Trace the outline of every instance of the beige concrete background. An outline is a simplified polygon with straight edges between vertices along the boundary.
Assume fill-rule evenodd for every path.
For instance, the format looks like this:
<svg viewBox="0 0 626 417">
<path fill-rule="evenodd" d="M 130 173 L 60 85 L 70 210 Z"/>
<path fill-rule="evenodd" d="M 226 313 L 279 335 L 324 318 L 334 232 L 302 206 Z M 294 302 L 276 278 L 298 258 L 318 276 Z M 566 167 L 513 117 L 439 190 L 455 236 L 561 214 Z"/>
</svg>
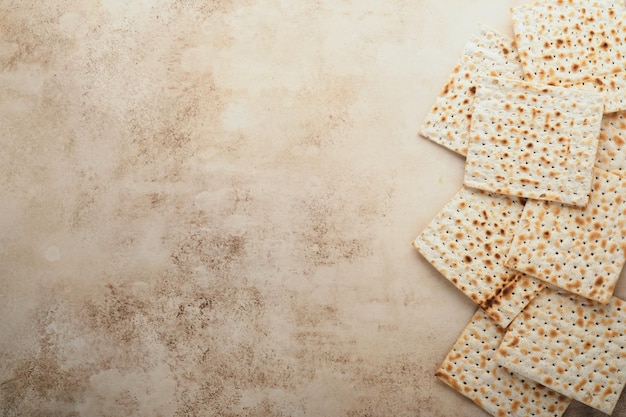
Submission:
<svg viewBox="0 0 626 417">
<path fill-rule="evenodd" d="M 485 416 L 479 408 L 435 379 L 433 373 L 474 311 L 474 305 L 443 279 L 410 246 L 410 242 L 462 184 L 463 159 L 417 136 L 417 128 L 477 24 L 482 22 L 511 35 L 508 10 L 513 3 L 499 0 L 315 0 L 135 0 L 0 0 L 0 323 L 0 416 Z M 580 405 L 573 405 L 567 416 L 599 415 Z M 624 400 L 614 415 L 626 415 Z M 623 279 L 617 294 L 626 296 Z"/>
</svg>

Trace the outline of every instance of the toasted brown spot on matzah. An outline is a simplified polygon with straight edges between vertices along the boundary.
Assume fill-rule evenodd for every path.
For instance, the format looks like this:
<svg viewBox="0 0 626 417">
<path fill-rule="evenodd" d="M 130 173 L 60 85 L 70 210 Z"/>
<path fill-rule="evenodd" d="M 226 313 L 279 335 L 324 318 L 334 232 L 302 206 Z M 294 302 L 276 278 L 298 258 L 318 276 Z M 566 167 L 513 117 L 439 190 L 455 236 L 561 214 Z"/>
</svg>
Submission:
<svg viewBox="0 0 626 417">
<path fill-rule="evenodd" d="M 613 297 L 608 304 L 602 304 L 559 290 L 546 287 L 510 325 L 495 358 L 497 363 L 523 376 L 539 382 L 564 395 L 577 400 L 606 413 L 611 414 L 626 382 L 626 318 L 625 314 L 626 302 Z M 527 352 L 534 352 L 530 357 Z"/>
<path fill-rule="evenodd" d="M 474 104 L 473 122 L 470 129 L 470 141 L 467 157 L 464 181 L 467 186 L 499 193 L 536 199 L 556 201 L 581 206 L 586 204 L 591 185 L 592 170 L 596 156 L 599 133 L 602 116 L 602 99 L 598 94 L 557 87 L 546 87 L 520 81 L 491 78 L 485 78 L 480 85 Z M 545 118 L 530 118 L 533 109 L 541 111 Z M 495 129 L 497 125 L 503 126 L 502 130 Z M 495 136 L 498 141 L 490 141 Z"/>
<path fill-rule="evenodd" d="M 462 291 L 478 305 L 485 309 L 498 324 L 505 327 L 523 308 L 543 286 L 541 282 L 503 265 L 510 243 L 523 209 L 523 201 L 505 196 L 498 195 L 464 187 L 451 199 L 412 244 L 440 273 Z"/>
<path fill-rule="evenodd" d="M 626 244 L 626 216 L 626 202 L 622 197 L 626 192 L 626 181 L 618 176 L 596 168 L 594 172 L 594 181 L 589 203 L 586 207 L 580 208 L 556 203 L 533 201 L 527 202 L 507 258 L 506 265 L 562 288 L 588 298 L 604 303 L 609 301 L 626 259 L 624 248 Z"/>
<path fill-rule="evenodd" d="M 468 135 L 472 117 L 473 98 L 476 92 L 476 83 L 478 78 L 489 71 L 496 75 L 522 79 L 522 68 L 514 44 L 513 40 L 481 24 L 476 33 L 465 46 L 462 56 L 422 124 L 419 133 L 423 136 L 458 153 L 465 155 L 467 151 Z"/>
<path fill-rule="evenodd" d="M 504 331 L 484 312 L 478 309 L 435 374 L 442 381 L 468 398 L 494 416 L 513 416 L 518 417 L 534 415 L 549 416 L 562 416 L 571 400 L 533 381 L 526 380 L 495 363 L 493 357 L 504 335 Z"/>
</svg>

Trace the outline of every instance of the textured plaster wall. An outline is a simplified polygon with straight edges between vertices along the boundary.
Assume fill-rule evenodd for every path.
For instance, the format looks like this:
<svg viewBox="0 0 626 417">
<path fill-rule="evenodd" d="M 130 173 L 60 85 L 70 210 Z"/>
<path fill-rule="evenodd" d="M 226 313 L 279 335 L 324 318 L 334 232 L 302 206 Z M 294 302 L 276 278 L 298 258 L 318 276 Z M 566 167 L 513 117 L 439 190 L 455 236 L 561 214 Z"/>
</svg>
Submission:
<svg viewBox="0 0 626 417">
<path fill-rule="evenodd" d="M 450 416 L 485 416 L 481 410 L 434 379 L 433 374 L 475 308 L 416 254 L 409 243 L 461 185 L 463 159 L 416 136 L 417 127 L 479 21 L 510 34 L 507 1 L 345 0 L 324 1 L 252 0 L 110 0 L 22 1 L 0 0 L 0 395 L 0 416 Z M 573 407 L 568 416 L 590 415 L 588 409 Z"/>
</svg>

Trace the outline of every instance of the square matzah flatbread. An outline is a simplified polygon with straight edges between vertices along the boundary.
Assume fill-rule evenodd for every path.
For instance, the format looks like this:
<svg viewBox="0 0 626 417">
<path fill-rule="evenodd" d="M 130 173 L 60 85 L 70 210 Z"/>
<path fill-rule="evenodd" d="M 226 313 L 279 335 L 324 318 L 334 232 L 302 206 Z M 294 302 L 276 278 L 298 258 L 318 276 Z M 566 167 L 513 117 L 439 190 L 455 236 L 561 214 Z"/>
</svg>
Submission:
<svg viewBox="0 0 626 417">
<path fill-rule="evenodd" d="M 512 238 L 523 209 L 523 202 L 519 199 L 489 193 L 474 189 L 462 188 L 422 232 L 412 244 L 441 274 L 486 311 L 500 326 L 505 327 L 543 287 L 543 283 L 504 266 L 504 261 Z"/>
<path fill-rule="evenodd" d="M 470 141 L 466 162 L 464 182 L 467 186 L 493 192 L 536 199 L 555 201 L 581 206 L 587 203 L 591 185 L 592 170 L 596 156 L 599 132 L 602 118 L 602 97 L 596 93 L 558 87 L 540 85 L 513 80 L 488 77 L 477 87 L 470 133 Z"/>
<path fill-rule="evenodd" d="M 555 84 L 560 82 L 575 83 L 588 77 L 609 74 L 622 71 L 626 68 L 626 41 L 623 36 L 626 29 L 626 9 L 622 2 L 605 0 L 588 1 L 578 0 L 547 0 L 519 6 L 512 9 L 512 15 L 515 37 L 527 81 Z"/>
<path fill-rule="evenodd" d="M 566 292 L 546 287 L 511 324 L 507 331 L 495 357 L 497 363 L 525 377 L 538 382 L 566 396 L 582 402 L 607 414 L 611 414 L 626 382 L 626 302 L 613 297 L 608 304 L 600 304 Z"/>
<path fill-rule="evenodd" d="M 534 415 L 539 416 L 561 416 L 572 400 L 533 381 L 525 380 L 518 375 L 498 365 L 493 359 L 504 335 L 504 329 L 496 325 L 482 310 L 478 309 L 452 349 L 437 371 L 436 376 L 448 385 L 473 401 L 493 416 L 513 416 L 522 417 Z"/>
<path fill-rule="evenodd" d="M 506 265 L 550 283 L 561 288 L 602 303 L 609 302 L 626 258 L 626 182 L 620 177 L 602 170 L 595 168 L 593 186 L 589 203 L 584 209 L 556 203 L 533 201 L 529 200 L 526 205 L 507 258 Z"/>
<path fill-rule="evenodd" d="M 463 53 L 448 81 L 444 87 L 421 125 L 419 133 L 423 136 L 460 154 L 465 155 L 467 151 L 469 129 L 477 78 L 487 74 L 522 79 L 522 67 L 512 39 L 497 32 L 484 25 L 480 25 L 477 31 L 465 46 Z"/>
<path fill-rule="evenodd" d="M 596 162 L 596 167 L 603 169 L 615 174 L 626 177 L 626 112 L 615 112 L 615 113 L 604 114 L 601 126 Z"/>
</svg>

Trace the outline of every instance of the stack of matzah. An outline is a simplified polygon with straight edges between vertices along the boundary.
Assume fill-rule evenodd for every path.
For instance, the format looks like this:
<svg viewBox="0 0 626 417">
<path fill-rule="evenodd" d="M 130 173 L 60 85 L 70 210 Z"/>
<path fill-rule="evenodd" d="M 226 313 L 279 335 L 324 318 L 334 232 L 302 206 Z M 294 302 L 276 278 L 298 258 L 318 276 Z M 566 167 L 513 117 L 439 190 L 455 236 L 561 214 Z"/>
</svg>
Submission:
<svg viewBox="0 0 626 417">
<path fill-rule="evenodd" d="M 545 0 L 511 9 L 515 41 L 482 25 L 466 46 L 459 61 L 421 126 L 419 134 L 465 157 L 464 185 L 414 241 L 413 246 L 447 279 L 480 307 L 435 374 L 438 378 L 495 416 L 561 416 L 573 399 L 611 415 L 626 383 L 626 303 L 612 295 L 626 258 L 626 8 L 622 3 L 606 0 Z"/>
</svg>

